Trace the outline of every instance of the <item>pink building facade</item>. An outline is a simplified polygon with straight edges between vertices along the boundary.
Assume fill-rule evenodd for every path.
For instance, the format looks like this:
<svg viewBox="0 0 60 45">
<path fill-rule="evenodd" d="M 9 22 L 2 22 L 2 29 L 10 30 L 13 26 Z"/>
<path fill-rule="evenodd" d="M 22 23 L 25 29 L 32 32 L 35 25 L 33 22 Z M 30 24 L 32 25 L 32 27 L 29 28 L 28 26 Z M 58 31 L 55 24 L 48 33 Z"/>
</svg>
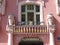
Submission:
<svg viewBox="0 0 60 45">
<path fill-rule="evenodd" d="M 0 0 L 0 45 L 60 45 L 60 8 L 59 10 L 60 6 L 60 0 Z"/>
</svg>

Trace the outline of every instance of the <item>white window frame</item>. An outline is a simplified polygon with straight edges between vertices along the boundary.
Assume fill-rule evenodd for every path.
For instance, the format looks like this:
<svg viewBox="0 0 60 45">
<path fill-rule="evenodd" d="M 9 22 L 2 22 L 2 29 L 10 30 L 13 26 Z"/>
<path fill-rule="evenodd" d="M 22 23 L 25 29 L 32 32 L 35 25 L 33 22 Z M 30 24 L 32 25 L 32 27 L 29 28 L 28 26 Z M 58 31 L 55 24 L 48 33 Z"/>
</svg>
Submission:
<svg viewBox="0 0 60 45">
<path fill-rule="evenodd" d="M 59 12 L 58 0 L 56 0 L 56 14 L 59 15 L 60 11 Z"/>
<path fill-rule="evenodd" d="M 37 2 L 33 1 L 21 1 L 23 2 L 19 2 L 18 5 L 18 22 L 21 22 L 21 5 L 28 4 L 35 4 L 40 5 L 40 22 L 44 22 L 43 19 L 43 3 L 38 1 Z M 26 19 L 26 21 L 27 21 L 27 20 Z M 26 22 L 26 24 L 27 24 L 27 23 Z M 36 23 L 35 24 L 36 26 Z"/>
</svg>

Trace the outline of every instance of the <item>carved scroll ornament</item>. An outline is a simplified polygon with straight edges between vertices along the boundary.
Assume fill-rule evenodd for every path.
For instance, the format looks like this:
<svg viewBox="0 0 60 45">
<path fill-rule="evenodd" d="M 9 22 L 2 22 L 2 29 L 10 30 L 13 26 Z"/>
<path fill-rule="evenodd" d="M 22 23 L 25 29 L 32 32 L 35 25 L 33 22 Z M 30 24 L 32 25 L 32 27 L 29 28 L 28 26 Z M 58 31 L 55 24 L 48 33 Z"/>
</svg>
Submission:
<svg viewBox="0 0 60 45">
<path fill-rule="evenodd" d="M 54 18 L 52 14 L 49 14 L 48 17 L 48 25 L 50 32 L 54 32 L 55 30 Z"/>
<path fill-rule="evenodd" d="M 47 18 L 48 18 L 48 23 L 49 25 L 53 25 L 54 21 L 53 23 L 53 18 L 52 14 L 49 14 Z"/>
</svg>

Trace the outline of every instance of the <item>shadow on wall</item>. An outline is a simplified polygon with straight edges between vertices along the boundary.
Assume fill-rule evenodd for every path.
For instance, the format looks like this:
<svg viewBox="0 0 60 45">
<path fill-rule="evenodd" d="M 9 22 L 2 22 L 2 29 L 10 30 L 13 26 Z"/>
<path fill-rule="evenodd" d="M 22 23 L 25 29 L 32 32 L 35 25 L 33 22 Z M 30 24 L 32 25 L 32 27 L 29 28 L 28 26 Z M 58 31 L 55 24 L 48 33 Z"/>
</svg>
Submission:
<svg viewBox="0 0 60 45">
<path fill-rule="evenodd" d="M 54 33 L 54 35 L 55 45 L 60 45 L 60 42 L 58 42 L 57 37 L 59 37 L 60 35 L 60 20 L 59 20 L 55 18 L 54 19 L 55 27 L 56 29 Z"/>
<path fill-rule="evenodd" d="M 0 43 L 7 43 L 8 39 L 7 41 L 8 38 L 6 33 L 2 33 L 1 31 L 0 36 Z"/>
<path fill-rule="evenodd" d="M 60 33 L 60 20 L 58 20 L 55 18 L 54 17 L 55 28 L 55 30 L 56 28 L 55 33 Z"/>
<path fill-rule="evenodd" d="M 4 26 L 3 28 L 1 24 L 0 26 L 0 45 L 6 43 L 7 43 L 8 39 L 6 31 L 4 28 Z"/>
</svg>

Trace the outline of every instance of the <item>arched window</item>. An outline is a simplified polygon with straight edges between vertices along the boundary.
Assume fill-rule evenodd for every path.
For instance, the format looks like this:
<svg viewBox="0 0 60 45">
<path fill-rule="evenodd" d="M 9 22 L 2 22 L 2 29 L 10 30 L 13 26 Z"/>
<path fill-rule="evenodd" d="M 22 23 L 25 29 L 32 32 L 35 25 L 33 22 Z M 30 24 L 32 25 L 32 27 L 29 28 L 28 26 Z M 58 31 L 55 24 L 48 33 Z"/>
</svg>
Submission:
<svg viewBox="0 0 60 45">
<path fill-rule="evenodd" d="M 34 24 L 39 25 L 40 23 L 40 5 L 32 4 L 24 4 L 26 5 L 21 5 L 21 24 L 24 25 L 36 25 Z"/>
<path fill-rule="evenodd" d="M 43 42 L 36 38 L 28 38 L 21 40 L 18 45 L 44 45 Z"/>
</svg>

